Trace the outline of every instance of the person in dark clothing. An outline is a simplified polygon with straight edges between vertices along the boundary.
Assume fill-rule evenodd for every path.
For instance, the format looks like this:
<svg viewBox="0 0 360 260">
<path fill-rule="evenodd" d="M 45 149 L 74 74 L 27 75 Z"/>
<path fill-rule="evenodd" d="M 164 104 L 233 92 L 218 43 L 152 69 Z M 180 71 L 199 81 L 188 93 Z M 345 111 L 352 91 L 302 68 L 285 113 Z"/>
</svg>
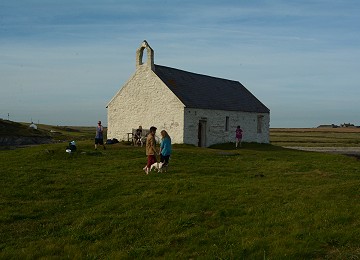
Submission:
<svg viewBox="0 0 360 260">
<path fill-rule="evenodd" d="M 95 145 L 95 150 L 97 150 L 97 146 L 99 145 L 103 145 L 104 151 L 106 148 L 104 144 L 103 137 L 103 133 L 104 129 L 102 125 L 101 126 L 101 121 L 98 121 L 98 124 L 96 128 Z"/>
<path fill-rule="evenodd" d="M 140 127 L 135 131 L 134 136 L 134 146 L 135 146 L 140 144 L 142 148 L 143 144 L 142 139 L 142 126 L 138 126 Z"/>
</svg>

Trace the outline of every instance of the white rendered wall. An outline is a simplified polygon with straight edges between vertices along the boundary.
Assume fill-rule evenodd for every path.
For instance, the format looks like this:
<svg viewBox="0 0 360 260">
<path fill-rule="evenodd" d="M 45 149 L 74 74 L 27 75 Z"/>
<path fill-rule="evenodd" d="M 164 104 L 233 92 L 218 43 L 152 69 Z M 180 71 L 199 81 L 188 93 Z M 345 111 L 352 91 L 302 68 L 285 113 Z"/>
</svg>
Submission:
<svg viewBox="0 0 360 260">
<path fill-rule="evenodd" d="M 235 142 L 235 131 L 237 126 L 240 125 L 243 131 L 243 141 L 246 142 L 269 143 L 269 137 L 270 117 L 269 113 L 253 113 L 247 112 L 227 111 L 219 110 L 197 109 L 185 108 L 184 114 L 185 116 L 184 143 L 198 145 L 198 125 L 200 120 L 206 120 L 206 146 L 218 143 Z M 258 117 L 262 115 L 261 133 L 258 133 Z M 226 117 L 229 117 L 229 126 L 228 131 L 225 131 Z"/>
<path fill-rule="evenodd" d="M 180 101 L 157 76 L 149 67 L 145 64 L 138 67 L 135 73 L 114 97 L 108 105 L 108 130 L 107 135 L 109 139 L 116 138 L 119 140 L 127 140 L 127 133 L 131 132 L 133 128 L 137 129 L 140 124 L 144 129 L 148 129 L 152 126 L 158 127 L 157 136 L 160 136 L 160 131 L 164 129 L 169 133 L 173 143 L 183 143 L 184 115 L 184 106 Z"/>
</svg>

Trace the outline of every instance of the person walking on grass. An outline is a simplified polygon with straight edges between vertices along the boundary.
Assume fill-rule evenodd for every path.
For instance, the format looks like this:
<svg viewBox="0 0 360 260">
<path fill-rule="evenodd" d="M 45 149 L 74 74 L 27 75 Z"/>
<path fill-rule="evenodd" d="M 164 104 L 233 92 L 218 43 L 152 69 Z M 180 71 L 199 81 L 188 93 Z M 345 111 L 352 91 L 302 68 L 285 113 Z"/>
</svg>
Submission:
<svg viewBox="0 0 360 260">
<path fill-rule="evenodd" d="M 103 141 L 103 133 L 104 129 L 102 125 L 101 126 L 101 121 L 98 121 L 98 124 L 96 128 L 95 145 L 95 150 L 97 150 L 97 146 L 100 145 L 102 145 L 105 151 L 106 148 Z"/>
<path fill-rule="evenodd" d="M 171 139 L 167 132 L 164 130 L 160 131 L 162 138 L 160 146 L 160 162 L 164 163 L 163 167 L 167 167 L 169 162 L 169 160 L 171 153 Z"/>
<path fill-rule="evenodd" d="M 150 131 L 147 137 L 146 142 L 146 149 L 147 161 L 147 165 L 142 169 L 144 170 L 146 174 L 148 174 L 150 170 L 150 168 L 152 164 L 157 162 L 156 156 L 156 154 L 157 156 L 155 135 L 157 128 L 153 126 L 151 128 L 150 126 Z"/>
<path fill-rule="evenodd" d="M 239 127 L 241 126 L 237 126 L 236 131 L 236 150 L 239 147 L 241 147 L 242 137 L 243 130 Z"/>
</svg>

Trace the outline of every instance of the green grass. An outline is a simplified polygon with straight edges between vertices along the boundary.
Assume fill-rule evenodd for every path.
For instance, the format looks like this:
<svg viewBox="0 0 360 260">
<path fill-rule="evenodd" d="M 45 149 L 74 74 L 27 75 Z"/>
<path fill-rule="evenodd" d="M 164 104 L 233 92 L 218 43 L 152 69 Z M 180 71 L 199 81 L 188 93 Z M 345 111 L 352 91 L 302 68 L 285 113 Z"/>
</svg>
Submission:
<svg viewBox="0 0 360 260">
<path fill-rule="evenodd" d="M 48 125 L 41 124 L 37 125 L 39 130 L 42 131 L 47 132 L 54 140 L 55 141 L 69 141 L 74 139 L 77 140 L 93 140 L 95 136 L 95 131 L 96 127 L 88 127 L 66 126 L 54 126 Z M 105 127 L 105 131 L 106 133 L 106 129 Z"/>
<path fill-rule="evenodd" d="M 144 149 L 120 144 L 107 146 L 107 150 L 94 151 L 92 141 L 79 141 L 76 154 L 65 154 L 65 144 L 54 144 L 0 152 L 1 159 L 0 192 L 0 259 L 45 258 L 81 258 L 132 259 L 136 258 L 225 259 L 358 259 L 360 255 L 360 161 L 346 156 L 288 150 L 273 145 L 244 144 L 243 149 L 233 150 L 234 144 L 220 145 L 207 149 L 183 145 L 175 145 L 168 173 L 152 173 L 146 177 L 142 169 L 146 161 Z"/>
<path fill-rule="evenodd" d="M 33 129 L 29 127 L 30 123 L 22 122 L 22 123 L 5 120 L 0 119 L 0 137 L 2 136 L 33 137 L 50 137 L 55 142 L 59 142 L 75 140 L 93 140 L 95 136 L 95 127 L 62 126 L 56 126 L 41 124 L 37 124 L 37 129 Z M 107 129 L 105 127 L 105 134 Z"/>
<path fill-rule="evenodd" d="M 27 125 L 16 122 L 0 119 L 0 136 L 30 136 L 41 137 L 48 136 L 48 133 L 39 129 L 37 130 L 28 127 L 31 124 L 27 124 Z"/>
<path fill-rule="evenodd" d="M 282 146 L 308 146 L 333 147 L 356 147 L 360 145 L 360 128 L 305 128 L 301 129 L 270 129 L 270 140 L 272 144 Z"/>
</svg>

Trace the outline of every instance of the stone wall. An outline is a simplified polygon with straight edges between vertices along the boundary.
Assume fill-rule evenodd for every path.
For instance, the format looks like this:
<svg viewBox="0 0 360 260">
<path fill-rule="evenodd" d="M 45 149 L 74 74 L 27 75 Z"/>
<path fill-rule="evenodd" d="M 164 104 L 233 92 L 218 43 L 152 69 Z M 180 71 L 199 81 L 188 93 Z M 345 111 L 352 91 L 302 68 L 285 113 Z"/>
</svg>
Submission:
<svg viewBox="0 0 360 260">
<path fill-rule="evenodd" d="M 217 110 L 197 109 L 185 108 L 185 116 L 184 143 L 198 145 L 198 128 L 200 120 L 206 121 L 206 146 L 218 143 L 235 142 L 235 130 L 238 125 L 240 125 L 243 131 L 243 141 L 246 142 L 269 143 L 269 133 L 270 115 L 266 113 L 253 113 L 247 112 L 227 111 Z M 258 120 L 261 125 L 261 133 L 258 132 Z M 226 117 L 228 117 L 228 129 L 226 132 Z"/>
<path fill-rule="evenodd" d="M 119 140 L 127 140 L 127 133 L 131 132 L 133 128 L 137 128 L 140 125 L 147 130 L 152 126 L 158 127 L 157 136 L 160 136 L 160 131 L 164 129 L 168 132 L 172 139 L 172 143 L 183 143 L 184 113 L 184 106 L 181 102 L 156 75 L 146 63 L 137 68 L 136 72 L 113 98 L 108 105 L 108 131 L 107 135 L 109 139 L 116 138 Z"/>
</svg>

